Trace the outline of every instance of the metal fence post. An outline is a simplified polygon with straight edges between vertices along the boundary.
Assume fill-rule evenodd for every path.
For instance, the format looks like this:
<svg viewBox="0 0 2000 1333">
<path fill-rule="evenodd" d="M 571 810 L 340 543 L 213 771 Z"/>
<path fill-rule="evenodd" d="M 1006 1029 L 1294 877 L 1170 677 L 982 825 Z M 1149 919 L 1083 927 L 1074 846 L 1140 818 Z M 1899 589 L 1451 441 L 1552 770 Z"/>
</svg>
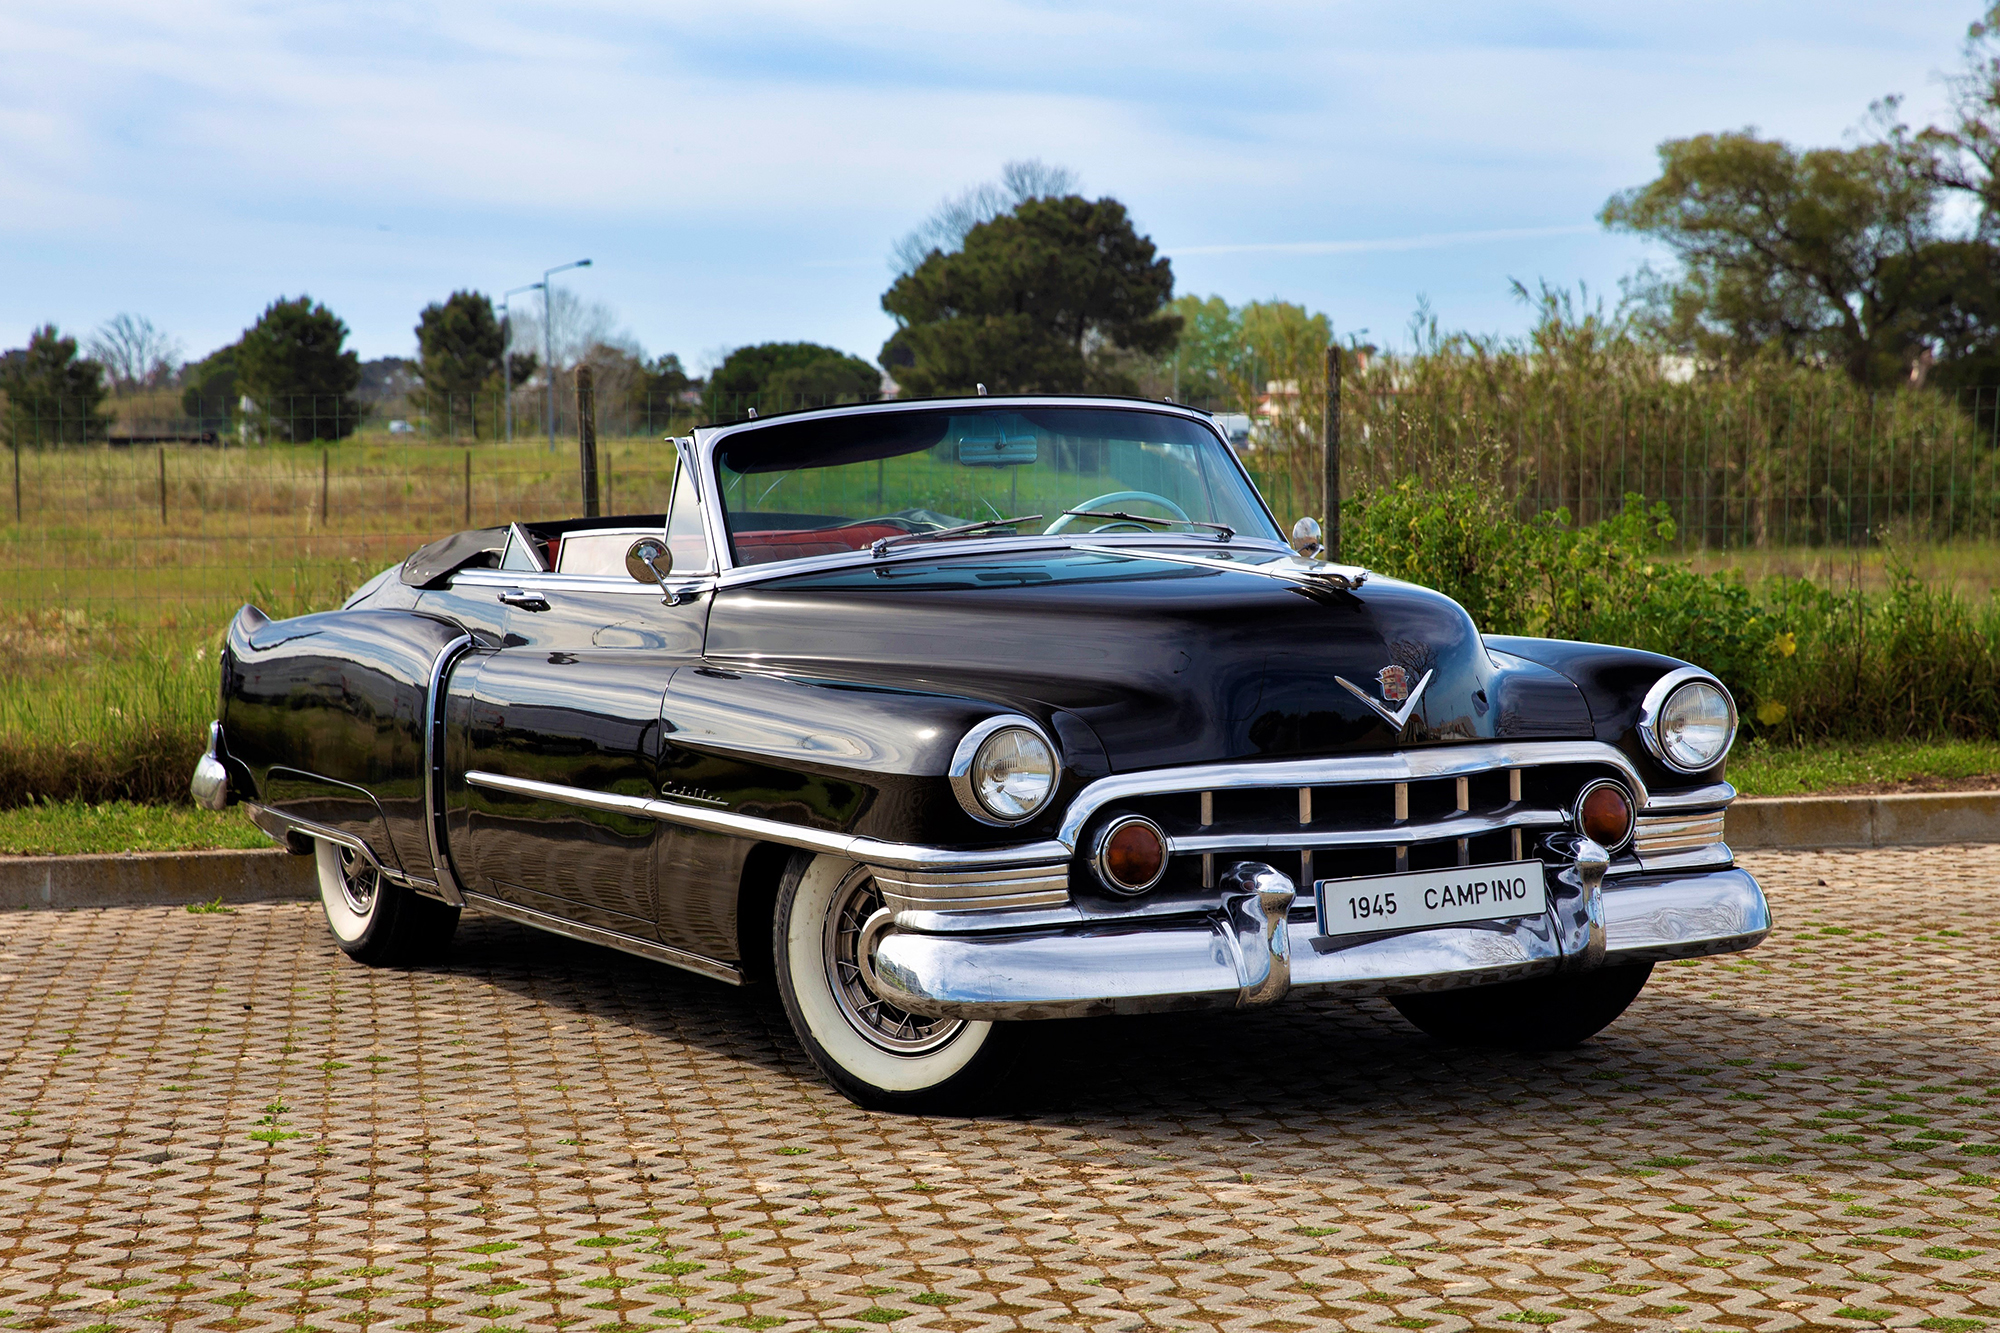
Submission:
<svg viewBox="0 0 2000 1333">
<path fill-rule="evenodd" d="M 167 495 L 166 464 L 164 446 L 157 449 L 159 489 L 159 500 L 160 518 L 163 525 L 167 523 Z"/>
<path fill-rule="evenodd" d="M 1325 356 L 1325 407 L 1323 460 L 1325 517 L 1322 536 L 1325 545 L 1324 558 L 1337 561 L 1341 552 L 1340 507 L 1341 497 L 1339 472 L 1340 460 L 1341 361 L 1338 345 L 1329 343 Z"/>
<path fill-rule="evenodd" d="M 471 481 L 472 461 L 471 450 L 467 449 L 464 453 L 464 526 L 469 530 L 472 525 L 472 485 Z"/>
<path fill-rule="evenodd" d="M 319 519 L 322 527 L 327 526 L 329 506 L 329 479 L 330 475 L 329 450 L 322 448 L 322 469 Z"/>
<path fill-rule="evenodd" d="M 594 411 L 594 373 L 587 363 L 578 365 L 576 372 L 579 447 L 584 517 L 600 516 Z"/>
</svg>

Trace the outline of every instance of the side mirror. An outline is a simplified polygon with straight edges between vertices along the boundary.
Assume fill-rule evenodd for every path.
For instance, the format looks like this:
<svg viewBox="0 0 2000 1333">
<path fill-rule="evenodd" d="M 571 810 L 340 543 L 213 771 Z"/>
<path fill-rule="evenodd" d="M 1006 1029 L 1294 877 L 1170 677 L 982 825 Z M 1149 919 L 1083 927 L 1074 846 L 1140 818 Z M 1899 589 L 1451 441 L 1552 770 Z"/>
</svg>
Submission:
<svg viewBox="0 0 2000 1333">
<path fill-rule="evenodd" d="M 672 564 L 671 554 L 662 540 L 645 536 L 634 542 L 626 553 L 625 566 L 630 576 L 638 582 L 663 585 L 667 580 Z"/>
<path fill-rule="evenodd" d="M 1300 555 L 1309 559 L 1316 559 L 1324 553 L 1324 546 L 1321 526 L 1314 518 L 1307 516 L 1299 519 L 1292 528 L 1290 536 L 1290 546 Z"/>
</svg>

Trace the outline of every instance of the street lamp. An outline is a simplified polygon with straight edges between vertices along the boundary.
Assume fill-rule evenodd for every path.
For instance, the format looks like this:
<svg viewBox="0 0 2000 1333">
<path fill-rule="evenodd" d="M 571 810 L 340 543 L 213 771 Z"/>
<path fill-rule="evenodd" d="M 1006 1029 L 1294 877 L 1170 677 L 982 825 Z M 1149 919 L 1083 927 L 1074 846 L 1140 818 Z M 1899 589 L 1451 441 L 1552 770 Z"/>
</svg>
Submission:
<svg viewBox="0 0 2000 1333">
<path fill-rule="evenodd" d="M 544 288 L 543 282 L 512 289 L 503 294 L 501 305 L 503 336 L 503 381 L 505 393 L 506 441 L 511 443 L 513 436 L 513 417 L 511 397 L 511 326 L 509 320 L 509 299 L 512 295 Z"/>
<path fill-rule="evenodd" d="M 555 389 L 549 279 L 556 273 L 571 269 L 591 266 L 592 260 L 585 259 L 546 270 L 541 286 L 543 294 L 546 371 L 548 382 L 545 409 L 547 428 L 548 447 L 551 453 L 555 451 L 554 428 L 554 395 Z"/>
</svg>

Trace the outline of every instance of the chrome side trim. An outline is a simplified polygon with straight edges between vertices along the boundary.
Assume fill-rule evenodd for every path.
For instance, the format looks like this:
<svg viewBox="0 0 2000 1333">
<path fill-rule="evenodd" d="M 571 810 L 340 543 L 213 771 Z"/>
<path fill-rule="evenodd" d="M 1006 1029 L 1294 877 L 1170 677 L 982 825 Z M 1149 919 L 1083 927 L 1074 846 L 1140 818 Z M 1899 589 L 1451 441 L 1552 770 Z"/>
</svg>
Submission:
<svg viewBox="0 0 2000 1333">
<path fill-rule="evenodd" d="M 471 635 L 464 635 L 445 646 L 435 660 L 427 687 L 424 750 L 425 781 L 424 786 L 425 823 L 429 854 L 439 894 L 449 905 L 464 906 L 464 893 L 449 859 L 446 820 L 444 753 L 444 683 L 451 667 L 473 644 Z"/>
<path fill-rule="evenodd" d="M 265 826 L 266 821 L 277 825 L 282 829 L 350 848 L 362 856 L 377 873 L 391 882 L 415 888 L 437 888 L 431 882 L 385 867 L 365 841 L 356 836 L 323 824 L 259 804 L 245 803 L 245 808 L 267 836 L 280 837 Z"/>
<path fill-rule="evenodd" d="M 1665 674 L 1652 685 L 1642 700 L 1637 728 L 1642 744 L 1660 763 L 1674 772 L 1690 774 L 1707 770 L 1685 768 L 1669 756 L 1657 733 L 1660 712 L 1671 695 L 1682 686 L 1696 680 L 1715 686 L 1727 702 L 1730 713 L 1730 736 L 1716 762 L 1721 763 L 1733 746 L 1739 723 L 1738 709 L 1732 694 L 1722 682 L 1711 673 L 1696 667 L 1681 667 Z"/>
<path fill-rule="evenodd" d="M 1643 803 L 1645 810 L 1655 813 L 1726 806 L 1736 799 L 1738 791 L 1726 781 L 1680 792 L 1668 793 L 1656 793 Z"/>
<path fill-rule="evenodd" d="M 1170 855 L 1275 849 L 1323 849 L 1352 846 L 1409 845 L 1466 838 L 1513 828 L 1566 827 L 1570 819 L 1566 811 L 1527 808 L 1503 814 L 1456 814 L 1418 825 L 1389 825 L 1360 829 L 1181 836 L 1168 837 Z"/>
<path fill-rule="evenodd" d="M 887 842 L 859 835 L 813 829 L 769 819 L 691 806 L 674 801 L 620 796 L 478 771 L 468 772 L 467 782 L 489 789 L 589 808 L 650 818 L 707 831 L 762 840 L 813 851 L 831 853 L 879 867 L 934 871 L 971 870 L 1068 861 L 1072 849 L 1059 842 L 1042 842 L 971 851 Z"/>
<path fill-rule="evenodd" d="M 1635 853 L 1645 859 L 1672 852 L 1713 845 L 1724 841 L 1725 812 L 1719 809 L 1700 813 L 1640 816 L 1636 822 L 1633 843 Z"/>
<path fill-rule="evenodd" d="M 1651 804 L 1646 786 L 1627 755 L 1604 742 L 1582 741 L 1488 742 L 1307 760 L 1219 764 L 1144 771 L 1098 779 L 1083 790 L 1070 806 L 1057 837 L 1067 846 L 1074 847 L 1082 828 L 1106 803 L 1149 795 L 1264 787 L 1336 786 L 1369 783 L 1395 783 L 1450 777 L 1495 769 L 1572 763 L 1599 764 L 1615 769 L 1627 780 L 1642 808 Z"/>
<path fill-rule="evenodd" d="M 936 912 L 1065 906 L 1070 902 L 1067 865 L 1008 868 L 963 872 L 916 871 L 870 865 L 869 870 L 883 894 L 886 906 L 896 912 Z"/>
<path fill-rule="evenodd" d="M 572 921 L 468 890 L 464 895 L 467 904 L 480 911 L 510 919 L 531 927 L 584 942 L 609 947 L 735 985 L 743 984 L 743 974 L 737 967 L 655 942 Z"/>
</svg>

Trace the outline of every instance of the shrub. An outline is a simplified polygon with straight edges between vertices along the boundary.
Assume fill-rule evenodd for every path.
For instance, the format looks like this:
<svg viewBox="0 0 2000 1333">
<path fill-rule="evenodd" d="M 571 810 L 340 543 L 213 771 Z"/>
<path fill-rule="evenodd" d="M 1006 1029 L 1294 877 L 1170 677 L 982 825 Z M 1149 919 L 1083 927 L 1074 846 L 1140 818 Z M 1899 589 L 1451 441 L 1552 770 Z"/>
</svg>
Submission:
<svg viewBox="0 0 2000 1333">
<path fill-rule="evenodd" d="M 1736 572 L 1705 574 L 1662 554 L 1675 535 L 1666 507 L 1628 494 L 1621 512 L 1595 525 L 1576 528 L 1563 508 L 1518 520 L 1499 490 L 1462 474 L 1427 487 L 1411 479 L 1343 505 L 1343 556 L 1377 572 L 1435 587 L 1459 600 L 1483 631 L 1623 644 L 1687 660 L 1715 672 L 1736 696 L 1747 730 L 1781 739 L 1979 737 L 2000 736 L 2000 602 L 1975 607 L 1953 589 L 1926 585 L 1904 565 L 1895 565 L 1887 594 L 1840 591 L 1803 579 L 1771 579 L 1753 588 Z"/>
</svg>

